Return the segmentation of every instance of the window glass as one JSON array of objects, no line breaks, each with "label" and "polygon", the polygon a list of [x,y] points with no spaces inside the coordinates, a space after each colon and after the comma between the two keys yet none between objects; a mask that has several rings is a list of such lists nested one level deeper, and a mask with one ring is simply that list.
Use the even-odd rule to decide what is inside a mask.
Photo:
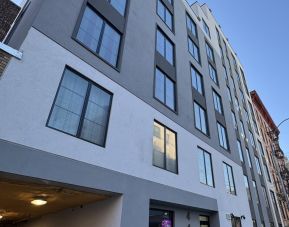
[{"label": "window glass", "polygon": [[218,132],[219,142],[220,146],[227,150],[228,150],[229,146],[228,148],[227,134],[226,130],[221,124],[217,123]]},{"label": "window glass", "polygon": [[225,179],[225,183],[227,192],[231,194],[236,195],[235,182],[234,183],[233,171],[231,166],[225,163],[223,163],[224,175]]},{"label": "window glass", "polygon": [[218,84],[217,72],[216,71],[214,67],[210,64],[209,65],[209,74],[211,79],[217,84]]},{"label": "window glass", "polygon": [[101,88],[84,79],[69,69],[66,68],[62,81],[49,119],[48,126],[83,139],[101,146],[104,146],[109,116],[112,95]]},{"label": "window glass", "polygon": [[203,86],[203,81],[202,77],[194,67],[191,67],[191,71],[192,85],[201,95],[204,95]]},{"label": "window glass", "polygon": [[156,122],[154,122],[154,126],[153,147],[153,165],[169,171],[175,173],[177,173],[177,155],[176,140],[176,136],[175,132],[174,132],[162,125]]},{"label": "window glass", "polygon": [[189,52],[193,57],[196,61],[200,63],[200,58],[199,49],[195,43],[189,38],[188,37]]},{"label": "window glass", "polygon": [[103,59],[111,65],[116,66],[117,64],[119,48],[120,44],[121,36],[116,30],[109,25],[94,12],[91,7],[87,6],[84,12],[83,16],[76,38],[84,45],[97,54]]},{"label": "window glass", "polygon": [[248,177],[244,175],[244,180],[247,193],[248,199],[249,200],[251,200],[251,195],[248,179]]},{"label": "window glass", "polygon": [[125,13],[126,5],[126,0],[108,0],[113,7],[122,15],[126,14]]},{"label": "window glass", "polygon": [[187,22],[187,28],[196,38],[197,36],[197,31],[195,22],[187,15],[186,24]]},{"label": "window glass", "polygon": [[213,99],[215,110],[221,114],[223,114],[223,110],[221,97],[213,90]]},{"label": "window glass", "polygon": [[208,134],[207,121],[206,111],[201,107],[198,103],[194,102],[194,111],[195,127],[198,129],[202,132],[207,135]]},{"label": "window glass", "polygon": [[211,154],[210,154],[202,149],[200,148],[198,148],[199,165],[200,177],[200,182],[202,183],[213,187],[214,186],[213,175],[212,167]]},{"label": "window glass", "polygon": [[157,13],[159,16],[172,31],[173,25],[173,19],[172,19],[173,17],[171,13],[166,7],[163,3],[162,0],[158,0],[157,3]]},{"label": "window glass", "polygon": [[168,107],[173,110],[175,110],[175,83],[166,76],[168,75],[166,75],[157,68],[155,74],[155,97],[160,101],[166,105]]},{"label": "window glass", "polygon": [[157,44],[156,48],[159,53],[171,64],[173,65],[174,63],[174,47],[171,41],[166,37],[165,36],[162,32],[158,30],[157,33]]},{"label": "window glass", "polygon": [[214,61],[214,54],[213,49],[209,46],[210,45],[206,43],[206,50],[207,56],[213,63]]},{"label": "window glass", "polygon": [[164,210],[152,209],[150,209],[149,216],[149,227],[173,227],[173,212]]},{"label": "window glass", "polygon": [[210,30],[208,26],[204,20],[202,20],[203,24],[203,28],[206,34],[210,37],[211,37],[210,34]]},{"label": "window glass", "polygon": [[252,164],[249,152],[249,151],[246,147],[246,152],[248,164],[250,168],[252,168]]},{"label": "window glass", "polygon": [[239,155],[241,161],[244,162],[243,153],[241,143],[238,139],[237,143]]}]

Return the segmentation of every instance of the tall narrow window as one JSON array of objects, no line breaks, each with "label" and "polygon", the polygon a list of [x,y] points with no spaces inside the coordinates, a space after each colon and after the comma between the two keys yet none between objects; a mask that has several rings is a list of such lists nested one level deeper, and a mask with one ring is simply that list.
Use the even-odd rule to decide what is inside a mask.
[{"label": "tall narrow window", "polygon": [[254,137],[251,131],[249,131],[250,140],[251,144],[255,149],[256,147],[256,145]]},{"label": "tall narrow window", "polygon": [[200,55],[198,46],[194,43],[195,42],[190,39],[192,38],[188,38],[188,44],[189,52],[196,61],[200,63]]},{"label": "tall narrow window", "polygon": [[231,194],[236,195],[235,183],[234,180],[233,171],[231,166],[225,163],[223,163],[224,173],[226,189],[227,192]]},{"label": "tall narrow window", "polygon": [[268,181],[271,182],[271,179],[270,174],[268,168],[269,167],[265,164],[264,163],[264,167],[266,175]]},{"label": "tall narrow window", "polygon": [[245,174],[244,176],[244,180],[247,194],[248,198],[248,200],[251,200],[251,194],[249,185],[248,178]]},{"label": "tall narrow window", "polygon": [[175,83],[171,80],[162,72],[157,68],[156,67],[155,78],[155,98],[162,102],[164,104],[168,107],[173,110],[175,110]]},{"label": "tall narrow window", "polygon": [[269,202],[266,190],[264,186],[262,186],[262,190],[265,201],[266,207],[269,207]]},{"label": "tall narrow window", "polygon": [[209,217],[207,216],[199,216],[200,223],[200,227],[209,227],[210,226]]},{"label": "tall narrow window", "polygon": [[217,72],[216,71],[214,67],[209,63],[209,74],[211,79],[217,84],[218,84]]},{"label": "tall narrow window", "polygon": [[205,109],[202,108],[198,103],[194,102],[194,113],[195,127],[203,133],[207,135],[208,135],[207,117]]},{"label": "tall narrow window", "polygon": [[262,156],[265,156],[265,153],[261,142],[258,140],[258,144],[260,152],[261,152]]},{"label": "tall narrow window", "polygon": [[208,59],[212,61],[213,63],[214,61],[214,53],[212,48],[207,42],[206,45],[206,51]]},{"label": "tall narrow window", "polygon": [[192,85],[195,89],[196,90],[202,95],[204,95],[203,83],[203,79],[201,75],[195,68],[191,66],[191,73]]},{"label": "tall narrow window", "polygon": [[232,98],[231,92],[229,87],[227,87],[227,95],[230,102],[231,103],[233,103]]},{"label": "tall narrow window", "polygon": [[173,28],[173,16],[172,14],[162,1],[163,0],[158,0],[157,3],[157,13],[159,16],[164,22],[172,31]]},{"label": "tall narrow window", "polygon": [[202,20],[203,26],[203,28],[206,34],[211,38],[210,31],[210,30],[208,26],[204,20]]},{"label": "tall narrow window", "polygon": [[246,147],[246,154],[249,167],[252,168],[252,164],[249,152],[249,151]]},{"label": "tall narrow window", "polygon": [[126,14],[125,13],[126,7],[126,0],[108,0],[109,3],[122,15]]},{"label": "tall narrow window", "polygon": [[112,94],[106,91],[97,85],[81,77],[73,71],[69,69],[65,69],[64,75],[60,85],[50,117],[48,122],[48,126],[58,130],[85,140],[104,147],[106,135],[112,97]]},{"label": "tall narrow window", "polygon": [[270,193],[273,204],[276,211],[278,210],[278,209],[275,196],[274,192],[271,190],[270,189]]},{"label": "tall narrow window", "polygon": [[200,148],[198,148],[198,156],[200,176],[200,182],[202,183],[213,187],[214,186],[213,173],[212,167],[211,154],[207,152]]},{"label": "tall narrow window", "polygon": [[80,42],[92,51],[94,52],[111,65],[116,66],[117,64],[119,49],[121,38],[120,33],[111,26],[104,20],[89,6],[87,6],[84,12],[83,16],[76,38]]},{"label": "tall narrow window", "polygon": [[259,195],[256,184],[256,183],[254,180],[252,181],[254,190],[257,197],[257,202],[256,200],[257,204],[260,204],[260,200]]},{"label": "tall narrow window", "polygon": [[157,32],[157,36],[156,49],[171,65],[174,65],[174,46],[172,42],[165,36],[163,32],[161,32],[158,28]]},{"label": "tall narrow window", "polygon": [[243,152],[242,149],[241,143],[238,139],[237,142],[239,156],[241,161],[244,162]]},{"label": "tall narrow window", "polygon": [[257,171],[258,174],[261,175],[262,175],[260,163],[258,157],[255,156],[255,160]]},{"label": "tall narrow window", "polygon": [[238,127],[235,113],[232,111],[231,110],[231,114],[233,122],[234,127],[237,131]]},{"label": "tall narrow window", "polygon": [[172,131],[164,126],[156,122],[154,122],[154,126],[153,147],[153,165],[158,167],[169,171],[175,173],[177,173],[177,158],[176,137],[176,133]]},{"label": "tall narrow window", "polygon": [[195,23],[188,14],[186,18],[187,29],[196,37],[197,37],[197,28]]},{"label": "tall narrow window", "polygon": [[220,95],[218,94],[213,90],[213,99],[215,110],[221,114],[223,114],[223,110],[222,101]]},{"label": "tall narrow window", "polygon": [[226,128],[219,123],[217,123],[218,132],[219,142],[220,146],[227,150],[229,149],[228,142],[228,140]]}]

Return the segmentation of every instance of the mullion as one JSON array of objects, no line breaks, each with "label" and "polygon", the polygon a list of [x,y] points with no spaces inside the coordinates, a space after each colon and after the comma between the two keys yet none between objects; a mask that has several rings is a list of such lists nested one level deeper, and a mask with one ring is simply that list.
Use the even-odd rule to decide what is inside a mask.
[{"label": "mullion", "polygon": [[80,138],[81,136],[82,129],[85,116],[88,104],[90,94],[91,90],[91,83],[89,83],[87,89],[85,98],[82,111],[79,124],[77,132],[76,137]]},{"label": "mullion", "polygon": [[104,20],[102,18],[102,24],[103,22],[102,26],[99,38],[99,41],[96,49],[96,53],[98,53],[99,54],[103,38],[104,32],[104,31],[106,24]]},{"label": "mullion", "polygon": [[207,173],[206,162],[205,152],[203,151],[204,164],[205,174],[206,184],[208,185]]},{"label": "mullion", "polygon": [[166,155],[167,155],[166,152],[166,130],[167,130],[164,126],[164,168],[167,170]]}]

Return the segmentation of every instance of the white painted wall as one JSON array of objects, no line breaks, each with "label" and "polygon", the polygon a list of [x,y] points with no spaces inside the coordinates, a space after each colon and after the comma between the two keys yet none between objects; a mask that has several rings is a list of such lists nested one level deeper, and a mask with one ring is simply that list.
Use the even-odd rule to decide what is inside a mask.
[{"label": "white painted wall", "polygon": [[[0,81],[0,138],[70,158],[160,183],[217,199],[219,204],[220,216],[225,218],[226,213],[233,213],[247,216],[245,222],[250,223],[251,218],[249,206],[247,202],[247,196],[243,180],[242,168],[205,143],[117,84],[48,38],[32,28],[21,48],[24,53],[22,61],[12,59]],[[45,126],[65,65],[68,65],[107,89],[114,93],[107,138],[106,149],[49,128]],[[174,174],[152,166],[152,148],[153,126],[154,118],[177,132],[178,146],[178,155],[179,175]],[[197,159],[197,146],[200,146],[212,154],[216,187],[212,188],[200,183]],[[223,168],[223,161],[233,166],[237,192],[237,196],[228,195],[225,191]],[[230,226],[227,220],[221,219],[221,227]]]},{"label": "white painted wall", "polygon": [[120,197],[118,198],[113,198],[92,204],[86,205],[82,208],[77,208],[69,209],[59,212],[51,214],[46,215],[36,219],[32,220],[27,223],[18,226],[21,227],[65,227],[63,226],[72,227],[118,227],[120,226],[122,206],[122,198]]}]

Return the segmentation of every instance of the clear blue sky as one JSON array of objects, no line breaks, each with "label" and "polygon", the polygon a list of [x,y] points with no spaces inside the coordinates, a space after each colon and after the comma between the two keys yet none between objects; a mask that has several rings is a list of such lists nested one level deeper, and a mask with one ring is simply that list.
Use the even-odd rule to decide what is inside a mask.
[{"label": "clear blue sky", "polygon": [[[266,106],[276,124],[278,124],[284,119],[289,117],[289,18],[289,0],[283,0],[266,1],[256,0],[208,0],[206,1],[199,1],[200,4],[206,3],[211,8],[216,19],[221,26],[223,31],[228,38],[233,48],[237,54],[244,68],[248,84],[250,90],[256,90]],[[280,127],[281,132],[280,137],[281,146],[288,158],[289,156],[289,121]]]}]

